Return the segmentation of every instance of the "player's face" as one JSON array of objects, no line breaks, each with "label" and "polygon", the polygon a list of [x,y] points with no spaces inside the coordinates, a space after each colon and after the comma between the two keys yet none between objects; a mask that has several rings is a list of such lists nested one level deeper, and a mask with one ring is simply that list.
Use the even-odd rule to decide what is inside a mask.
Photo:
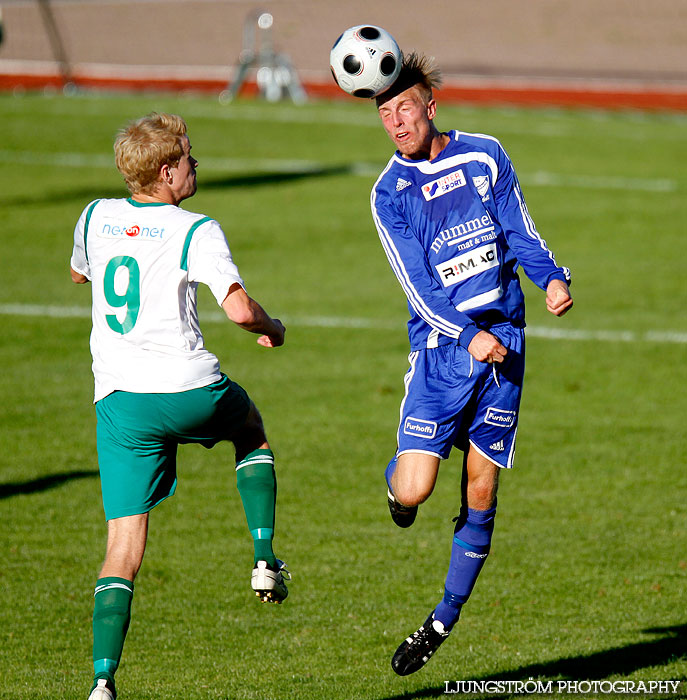
[{"label": "player's face", "polygon": [[173,176],[171,187],[176,197],[179,202],[194,195],[197,189],[196,170],[198,163],[191,154],[191,145],[188,136],[183,136],[183,154],[177,166],[170,169]]},{"label": "player's face", "polygon": [[417,159],[428,158],[431,150],[432,140],[435,134],[432,121],[436,112],[436,102],[432,99],[426,102],[417,86],[413,86],[381,104],[378,108],[379,114],[386,132],[404,157],[411,159]]}]

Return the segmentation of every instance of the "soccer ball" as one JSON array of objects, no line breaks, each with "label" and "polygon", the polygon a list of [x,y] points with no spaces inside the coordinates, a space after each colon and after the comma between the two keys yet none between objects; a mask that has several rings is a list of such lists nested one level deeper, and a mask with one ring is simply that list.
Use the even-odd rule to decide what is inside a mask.
[{"label": "soccer ball", "polygon": [[347,29],[335,42],[330,53],[330,67],[335,81],[340,88],[353,96],[361,98],[372,98],[387,90],[394,82],[400,73],[402,62],[402,53],[395,39],[383,28],[371,25],[361,25]]}]

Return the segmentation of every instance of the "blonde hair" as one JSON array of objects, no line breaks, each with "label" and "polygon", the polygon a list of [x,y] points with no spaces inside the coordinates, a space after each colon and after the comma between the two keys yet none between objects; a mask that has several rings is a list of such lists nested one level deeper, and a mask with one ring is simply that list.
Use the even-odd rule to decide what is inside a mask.
[{"label": "blonde hair", "polygon": [[377,106],[416,85],[426,103],[433,98],[432,89],[440,87],[443,81],[440,69],[436,67],[433,59],[417,52],[413,52],[403,55],[402,66],[398,77],[391,87],[376,97]]},{"label": "blonde hair", "polygon": [[166,164],[172,167],[177,166],[184,153],[183,137],[187,134],[187,125],[180,116],[165,113],[159,114],[154,112],[130,123],[118,132],[114,144],[116,167],[122,175],[131,194],[144,193],[148,194],[154,191],[157,184],[161,167]]}]

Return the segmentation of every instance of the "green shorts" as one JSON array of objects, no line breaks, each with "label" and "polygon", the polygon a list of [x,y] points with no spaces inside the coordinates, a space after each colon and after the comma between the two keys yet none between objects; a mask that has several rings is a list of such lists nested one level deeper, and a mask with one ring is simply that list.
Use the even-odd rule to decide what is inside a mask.
[{"label": "green shorts", "polygon": [[176,486],[176,446],[181,443],[199,443],[209,449],[221,440],[231,440],[245,422],[250,406],[250,399],[243,388],[222,375],[222,379],[208,386],[177,393],[142,394],[116,391],[96,403],[97,445],[103,503],[107,520],[148,512],[160,502],[174,493]]}]

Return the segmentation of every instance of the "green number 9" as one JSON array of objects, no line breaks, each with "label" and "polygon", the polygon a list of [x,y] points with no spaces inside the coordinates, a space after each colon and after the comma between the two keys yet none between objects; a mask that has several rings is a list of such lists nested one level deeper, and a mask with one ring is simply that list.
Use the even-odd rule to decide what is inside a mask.
[{"label": "green number 9", "polygon": [[[127,307],[127,313],[121,323],[114,314],[106,315],[107,323],[112,330],[123,335],[131,331],[137,321],[140,305],[140,271],[137,261],[129,256],[117,256],[110,260],[105,270],[104,279],[104,292],[106,301],[110,307],[115,308]],[[128,271],[128,287],[122,296],[115,291],[115,273],[121,267],[126,267]]]}]

